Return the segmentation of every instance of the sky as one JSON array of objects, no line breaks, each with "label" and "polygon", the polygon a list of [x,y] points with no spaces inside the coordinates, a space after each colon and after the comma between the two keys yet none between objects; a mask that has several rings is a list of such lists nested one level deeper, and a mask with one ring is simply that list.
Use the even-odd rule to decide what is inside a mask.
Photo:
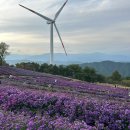
[{"label": "sky", "polygon": [[[68,54],[75,53],[95,53],[97,52],[109,54],[113,54],[130,55],[130,0],[69,0],[68,2],[59,16],[56,22],[57,26],[59,30],[65,45]],[[64,2],[66,0],[4,0],[0,0],[0,42],[4,42],[11,46],[10,47],[9,51],[14,54],[20,54],[37,55],[51,52],[50,51],[50,27],[45,20],[23,8],[17,4],[21,4],[38,12],[50,18],[54,18],[55,14]],[[62,46],[55,30],[54,31],[54,53],[64,53]]]}]

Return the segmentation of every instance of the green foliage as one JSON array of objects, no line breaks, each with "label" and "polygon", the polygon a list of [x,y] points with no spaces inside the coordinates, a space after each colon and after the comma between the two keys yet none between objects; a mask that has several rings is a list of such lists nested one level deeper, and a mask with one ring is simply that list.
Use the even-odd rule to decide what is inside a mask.
[{"label": "green foliage", "polygon": [[22,63],[16,64],[16,67],[20,68],[27,69],[35,71],[43,72],[44,73],[48,73],[56,75],[60,75],[68,77],[77,79],[90,82],[105,82],[105,77],[101,75],[96,73],[95,69],[87,67],[86,66],[83,70],[80,66],[76,64],[74,64],[66,66],[61,65],[59,66],[53,65],[49,65],[45,63],[40,65],[36,63],[32,63],[28,62],[30,63]]},{"label": "green foliage", "polygon": [[73,64],[71,65],[66,66],[66,75],[69,77],[77,78],[78,77],[78,73],[82,72],[81,71],[81,67],[79,65]]},{"label": "green foliage", "polygon": [[63,65],[59,65],[58,70],[59,68],[59,75],[66,76],[66,69]]},{"label": "green foliage", "polygon": [[16,66],[18,68],[20,68],[34,71],[39,71],[39,67],[41,66],[37,63],[31,62],[33,63],[29,62],[27,63],[21,62],[23,63],[17,63]]},{"label": "green foliage", "polygon": [[3,65],[5,65],[6,64],[5,59],[6,56],[9,55],[8,49],[9,47],[9,45],[5,44],[7,43],[1,42],[0,45],[0,66]]},{"label": "green foliage", "polygon": [[128,78],[124,79],[123,79],[121,83],[121,85],[125,86],[130,87],[130,79],[126,79]]},{"label": "green foliage", "polygon": [[124,79],[129,80],[130,80],[130,77],[127,77]]},{"label": "green foliage", "polygon": [[121,81],[122,77],[120,73],[117,71],[115,71],[113,72],[111,77],[112,81],[118,82]]},{"label": "green foliage", "polygon": [[93,68],[85,67],[83,70],[84,76],[84,80],[90,82],[95,82],[96,80],[96,72]]},{"label": "green foliage", "polygon": [[106,82],[106,77],[102,76],[104,75],[99,74],[95,75],[97,76],[97,82]]},{"label": "green foliage", "polygon": [[91,68],[93,68],[99,73],[105,76],[111,76],[113,72],[117,70],[122,76],[123,77],[125,77],[130,76],[130,63],[115,62],[109,61],[101,61],[103,62],[100,62],[86,63],[79,65],[83,68],[87,66]]},{"label": "green foliage", "polygon": [[49,73],[49,65],[45,63],[46,64],[41,64],[39,70],[41,72]]}]

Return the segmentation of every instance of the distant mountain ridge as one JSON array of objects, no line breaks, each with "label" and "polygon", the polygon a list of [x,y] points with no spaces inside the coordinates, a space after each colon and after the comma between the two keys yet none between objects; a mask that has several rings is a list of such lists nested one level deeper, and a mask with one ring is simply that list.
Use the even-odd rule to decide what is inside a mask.
[{"label": "distant mountain ridge", "polygon": [[[67,65],[70,64],[79,64],[86,63],[97,62],[106,61],[110,60],[108,61],[123,62],[130,62],[130,56],[128,55],[124,56],[126,55],[114,55],[99,53],[82,54],[68,54],[68,56],[64,55],[66,54],[59,53],[55,53],[54,56],[54,63],[58,65],[61,64]],[[35,55],[22,55],[12,54],[6,57],[6,61],[10,64],[15,64],[21,62],[30,62],[45,63],[49,63],[49,58],[50,60],[49,56],[50,56],[49,54]]]},{"label": "distant mountain ridge", "polygon": [[86,67],[87,66],[93,68],[97,71],[97,73],[107,76],[110,76],[113,72],[117,70],[122,76],[127,77],[129,76],[130,78],[130,63],[126,63],[116,62],[108,61],[104,61],[102,62],[96,62],[90,63],[86,63],[79,65],[82,67]]}]

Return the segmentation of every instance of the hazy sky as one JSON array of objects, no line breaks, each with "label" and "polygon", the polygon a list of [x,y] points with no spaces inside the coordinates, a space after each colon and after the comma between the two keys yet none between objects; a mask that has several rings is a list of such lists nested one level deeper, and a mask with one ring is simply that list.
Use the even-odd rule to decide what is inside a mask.
[{"label": "hazy sky", "polygon": [[[112,54],[130,54],[130,0],[69,0],[69,1],[58,18],[57,21],[57,25],[61,34],[63,40],[68,53],[89,53],[98,52]],[[47,16],[53,18],[55,14],[60,7],[64,2],[66,0],[0,0],[0,42],[5,42],[10,45],[10,52],[20,54],[34,54],[32,55],[38,54],[49,53],[50,49],[50,26],[46,24],[46,21],[32,13],[17,5],[22,4]],[[54,52],[59,53],[64,52],[60,42],[56,33],[54,35]]]}]

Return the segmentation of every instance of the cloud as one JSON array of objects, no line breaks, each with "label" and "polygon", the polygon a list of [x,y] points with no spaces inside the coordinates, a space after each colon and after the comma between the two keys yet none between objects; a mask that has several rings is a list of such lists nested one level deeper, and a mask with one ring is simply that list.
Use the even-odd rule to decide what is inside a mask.
[{"label": "cloud", "polygon": [[[130,8],[130,0],[69,0],[67,4],[61,13],[57,20],[57,25],[64,41],[67,49],[71,53],[99,52],[114,53],[129,53],[129,45],[130,37],[129,39],[130,29],[130,14],[129,16]],[[40,47],[44,44],[49,44],[50,32],[50,27],[45,23],[47,22],[34,14],[18,6],[18,4],[22,4],[43,14],[49,17],[53,18],[55,14],[64,2],[66,0],[42,0],[38,1],[34,0],[12,0],[8,1],[2,0],[0,2],[1,7],[0,10],[1,13],[0,18],[0,40],[5,41],[11,45],[15,54],[15,47],[22,52],[26,53],[24,45],[30,46],[33,51],[28,51],[31,53],[44,53]],[[54,34],[55,41],[55,52],[63,52],[63,50],[56,33]],[[49,52],[48,47],[50,45],[45,45],[44,52]],[[36,46],[34,45],[39,45],[39,51],[34,51]]]}]

